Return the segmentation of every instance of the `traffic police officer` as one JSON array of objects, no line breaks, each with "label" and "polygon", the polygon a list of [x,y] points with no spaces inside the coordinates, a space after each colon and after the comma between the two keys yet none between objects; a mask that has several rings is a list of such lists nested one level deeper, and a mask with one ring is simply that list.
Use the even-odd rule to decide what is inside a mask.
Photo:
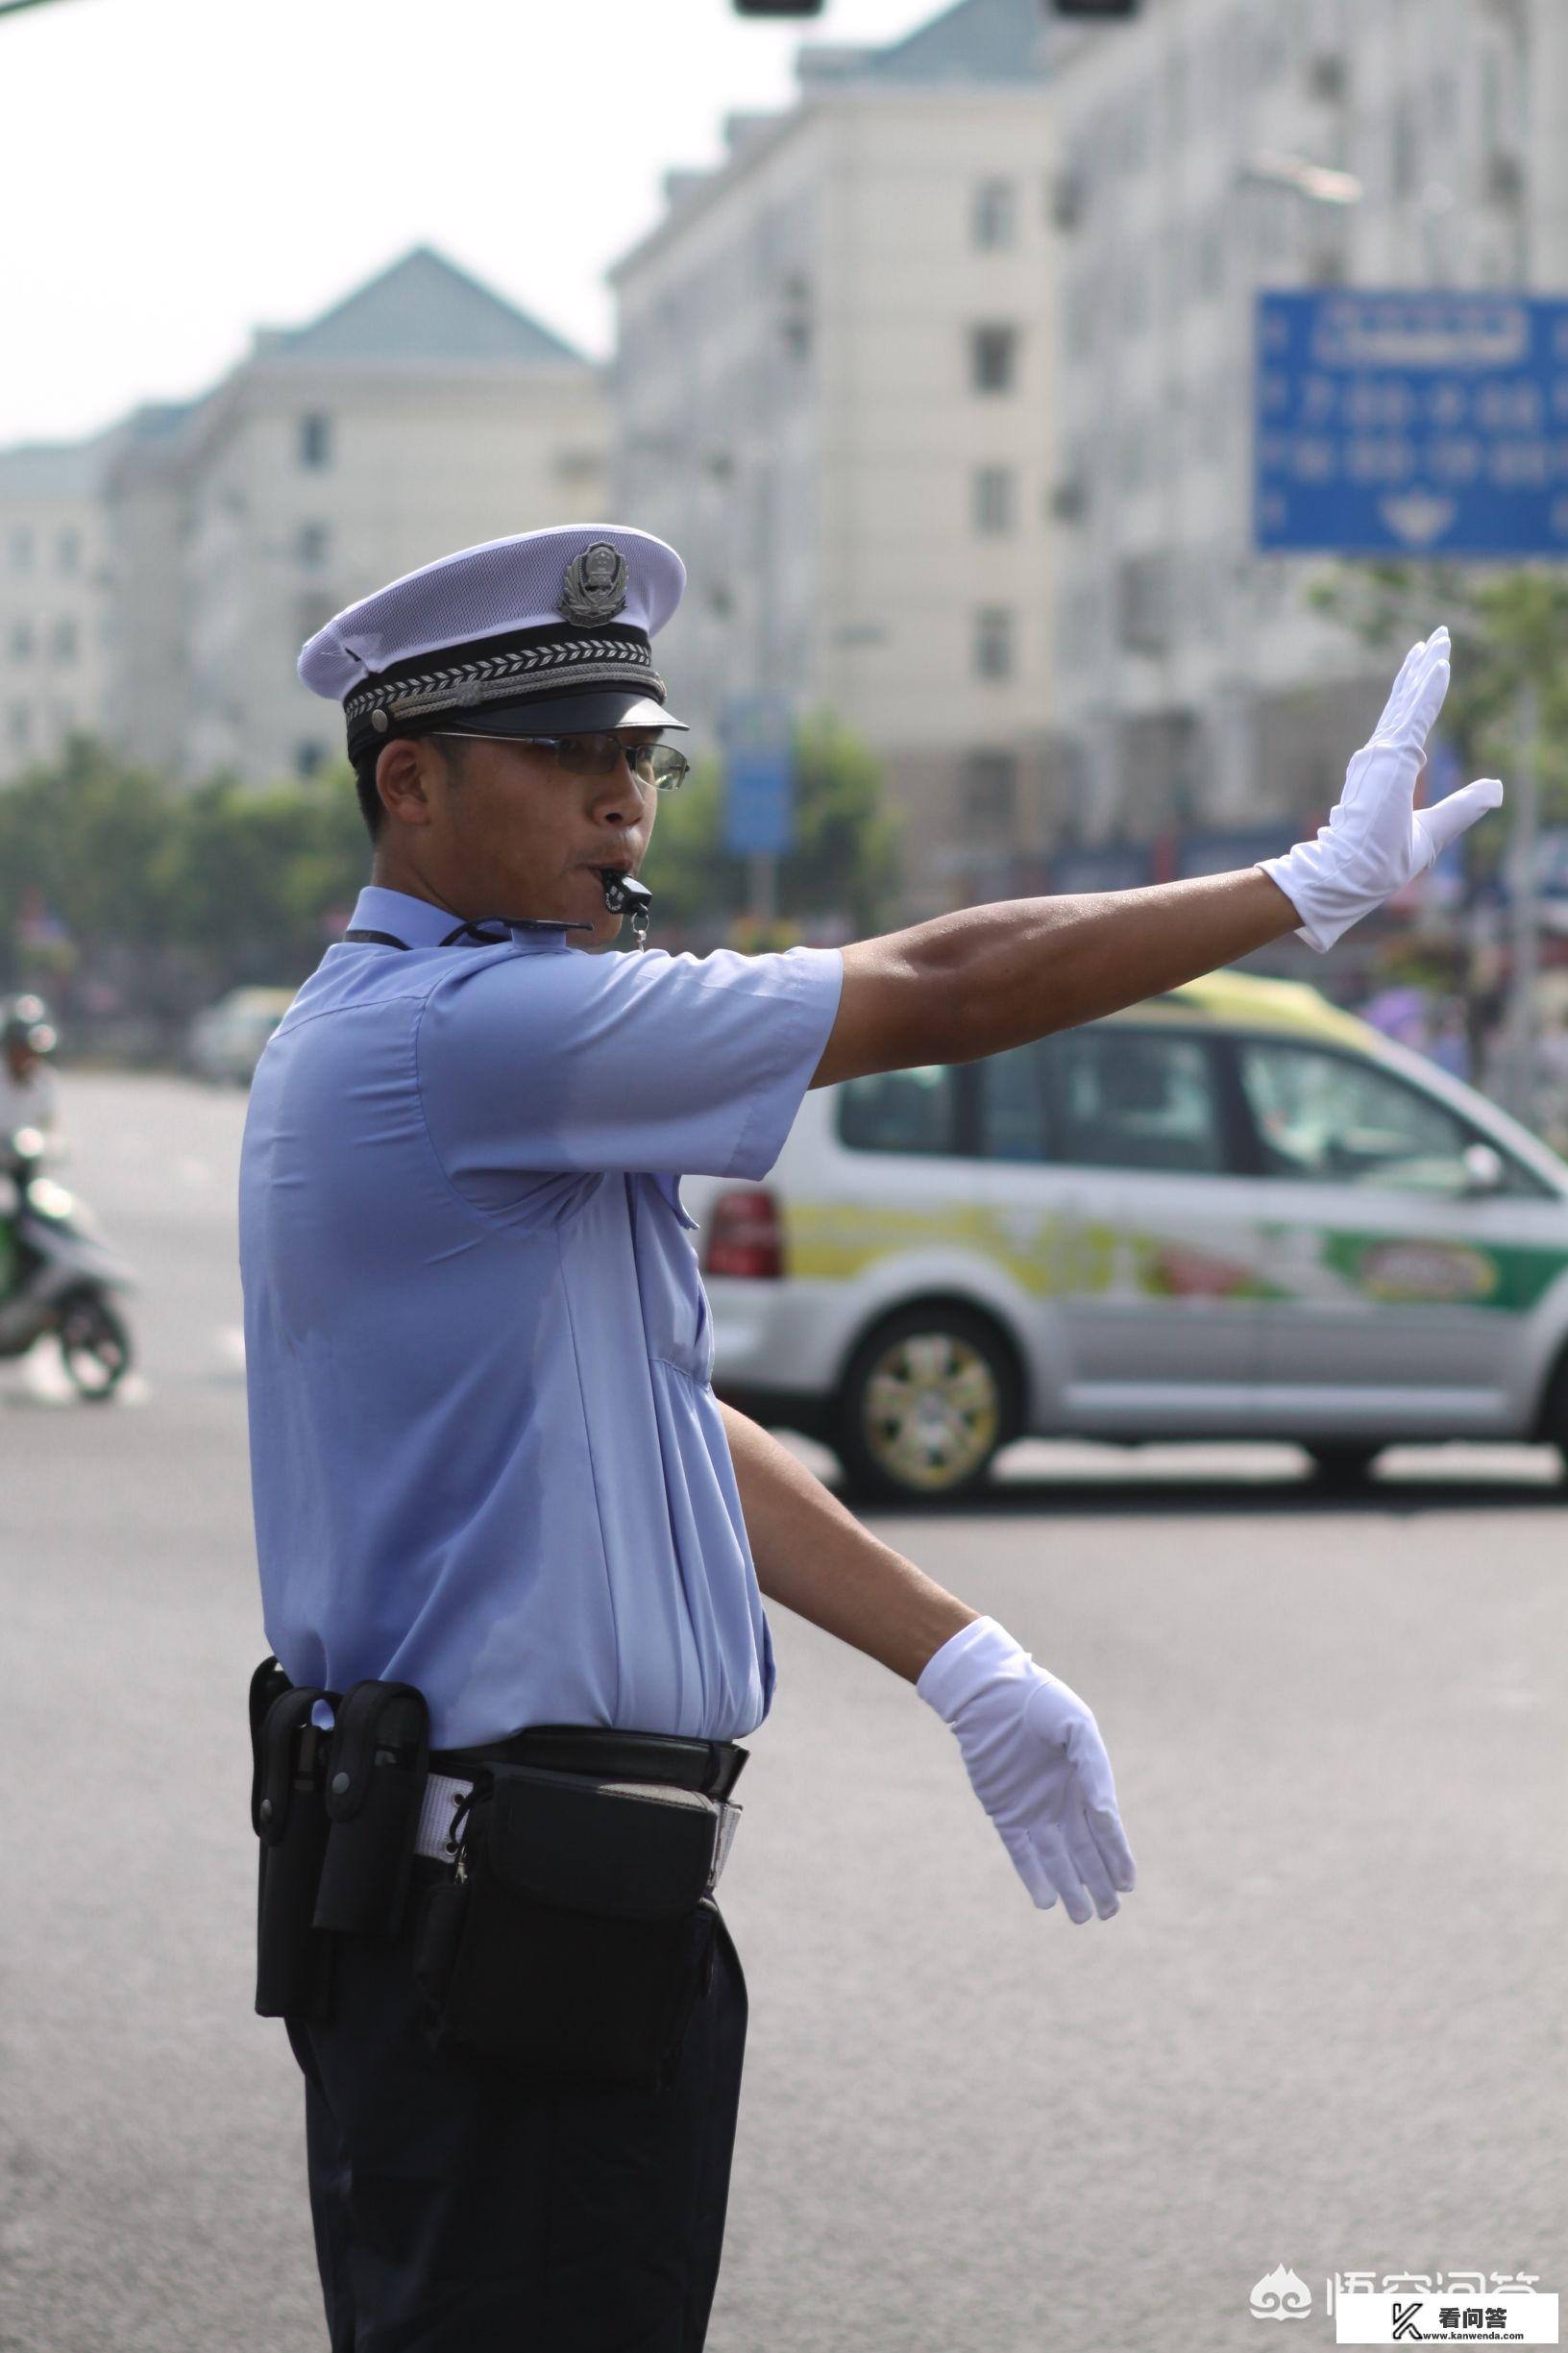
[{"label": "traffic police officer", "polygon": [[1420,870],[1501,788],[1475,784],[1434,812],[1411,813],[1422,745],[1448,678],[1444,633],[1414,648],[1328,827],[1271,868],[1111,896],[980,906],[841,951],[604,954],[629,907],[643,945],[648,893],[637,883],[659,792],[685,772],[650,647],[685,582],[675,551],[631,528],[574,526],[503,538],[432,563],[340,613],[302,652],[305,682],[340,702],[374,851],[373,881],[261,1056],[245,1128],[240,1212],[256,1524],[268,1641],[267,1722],[294,1707],[284,1778],[258,1781],[257,1827],[275,1836],[313,1734],[343,1739],[357,1692],[409,1694],[429,1712],[423,1806],[407,1832],[415,1901],[374,1934],[332,1936],[332,1990],[275,1998],[306,2081],[307,2164],[318,2256],[333,2351],[689,2353],[702,2344],[719,2266],[746,2027],[746,1983],[722,1921],[670,2074],[655,2087],[530,2074],[443,2041],[415,1953],[420,1923],[462,1875],[458,1820],[495,1766],[544,1758],[548,1780],[642,1778],[724,1799],[775,1689],[766,1594],[901,1673],[955,1731],[969,1777],[1037,1906],[1109,1919],[1136,1875],[1092,1711],[994,1621],[967,1607],[869,1532],[772,1437],[713,1397],[711,1327],[678,1188],[683,1171],[761,1179],[811,1085],[997,1051],[1141,998],[1297,928],[1318,947]]}]

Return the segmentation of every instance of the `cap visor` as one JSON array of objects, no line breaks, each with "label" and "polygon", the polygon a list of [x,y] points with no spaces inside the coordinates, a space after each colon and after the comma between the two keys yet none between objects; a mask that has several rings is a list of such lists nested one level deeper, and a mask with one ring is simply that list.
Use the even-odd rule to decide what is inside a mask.
[{"label": "cap visor", "polygon": [[437,723],[440,731],[520,738],[543,735],[604,731],[625,727],[687,730],[687,724],[674,717],[657,700],[633,689],[602,689],[596,692],[503,707],[445,714]]}]

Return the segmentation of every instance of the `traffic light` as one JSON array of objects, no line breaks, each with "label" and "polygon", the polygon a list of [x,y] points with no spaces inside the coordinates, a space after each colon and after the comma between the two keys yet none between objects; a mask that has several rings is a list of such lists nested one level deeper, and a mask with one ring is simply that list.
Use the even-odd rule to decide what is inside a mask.
[{"label": "traffic light", "polygon": [[736,12],[746,16],[787,17],[804,17],[820,15],[822,12],[823,0],[732,0]]},{"label": "traffic light", "polygon": [[1139,0],[1046,0],[1047,11],[1066,18],[1088,19],[1129,19],[1138,12]]}]

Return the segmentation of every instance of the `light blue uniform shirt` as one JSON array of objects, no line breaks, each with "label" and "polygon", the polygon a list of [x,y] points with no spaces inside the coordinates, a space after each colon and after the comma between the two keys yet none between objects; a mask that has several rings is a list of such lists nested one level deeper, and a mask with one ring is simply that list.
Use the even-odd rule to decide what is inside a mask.
[{"label": "light blue uniform shirt", "polygon": [[240,1175],[240,1230],[255,1515],[266,1636],[292,1681],[341,1691],[361,1678],[408,1680],[427,1694],[435,1747],[492,1741],[536,1722],[563,1722],[728,1739],[756,1728],[773,1698],[773,1656],[722,1419],[710,1386],[712,1326],[677,1184],[682,1171],[758,1179],[773,1164],[833,1026],[844,975],[839,951],[799,947],[771,955],[580,952],[560,928],[516,928],[496,947],[436,946],[457,919],[420,898],[373,887],[360,894],[353,925],[395,934],[410,947],[334,944],[263,1051],[250,1098]]}]

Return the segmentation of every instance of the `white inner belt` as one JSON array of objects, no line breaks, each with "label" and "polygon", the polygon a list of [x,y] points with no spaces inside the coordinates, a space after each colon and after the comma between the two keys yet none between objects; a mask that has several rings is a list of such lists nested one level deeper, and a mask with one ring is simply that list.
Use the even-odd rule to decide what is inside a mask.
[{"label": "white inner belt", "polygon": [[[467,1797],[473,1787],[472,1780],[430,1774],[427,1781],[415,1843],[417,1853],[450,1865],[454,1864],[456,1848],[451,1837],[458,1801]],[[719,1828],[710,1889],[717,1885],[728,1854],[740,1818],[740,1806],[721,1801]]]},{"label": "white inner belt", "polygon": [[472,1780],[430,1774],[428,1777],[415,1842],[418,1854],[452,1864],[455,1858],[455,1844],[449,1844],[457,1802],[472,1790]]}]

